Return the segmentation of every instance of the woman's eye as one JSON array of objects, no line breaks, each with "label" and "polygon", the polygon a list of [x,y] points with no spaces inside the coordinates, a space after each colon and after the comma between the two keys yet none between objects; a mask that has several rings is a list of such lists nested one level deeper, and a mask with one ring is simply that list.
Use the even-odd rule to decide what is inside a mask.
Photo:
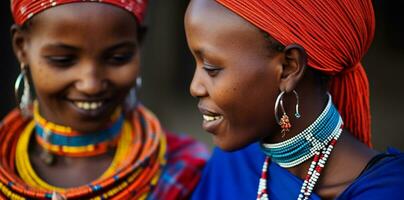
[{"label": "woman's eye", "polygon": [[221,68],[220,67],[205,63],[204,62],[203,68],[208,74],[209,76],[213,76],[212,77],[217,75],[221,70]]},{"label": "woman's eye", "polygon": [[110,56],[107,58],[107,62],[113,65],[120,65],[125,64],[131,61],[133,56],[133,54],[131,53],[128,53],[124,54],[114,54]]},{"label": "woman's eye", "polygon": [[73,56],[45,56],[46,59],[49,64],[59,67],[65,67],[69,66],[74,65],[75,61],[75,57]]}]

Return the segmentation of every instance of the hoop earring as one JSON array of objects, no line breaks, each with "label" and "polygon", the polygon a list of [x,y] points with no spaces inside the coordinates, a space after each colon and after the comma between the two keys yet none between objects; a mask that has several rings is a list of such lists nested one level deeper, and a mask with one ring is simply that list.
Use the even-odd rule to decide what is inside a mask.
[{"label": "hoop earring", "polygon": [[[29,82],[28,79],[28,69],[25,64],[21,63],[21,69],[22,69],[15,82],[14,87],[16,100],[23,115],[24,116],[30,116],[31,112],[29,108],[33,100],[31,95]],[[23,91],[21,96],[20,97],[19,92],[20,86],[23,81]]]},{"label": "hoop earring", "polygon": [[136,83],[130,90],[125,100],[125,105],[124,107],[127,112],[129,112],[136,108],[138,104],[138,92],[140,89],[142,85],[142,79],[140,76],[136,78]]},{"label": "hoop earring", "polygon": [[[283,96],[285,93],[285,91],[282,91],[278,96],[275,103],[275,107],[274,111],[275,117],[276,122],[281,126],[282,130],[281,129],[282,137],[283,139],[288,131],[289,132],[292,126],[290,122],[289,117],[286,113],[283,103]],[[301,117],[301,115],[299,111],[299,98],[298,94],[294,89],[293,92],[295,94],[296,100],[295,112],[295,116],[297,119]],[[282,116],[279,120],[278,113],[278,108],[281,107],[282,112]]]}]

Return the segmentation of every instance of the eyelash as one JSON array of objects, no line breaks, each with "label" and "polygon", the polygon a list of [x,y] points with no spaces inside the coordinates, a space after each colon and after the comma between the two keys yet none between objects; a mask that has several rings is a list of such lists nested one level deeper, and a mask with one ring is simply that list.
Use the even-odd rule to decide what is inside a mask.
[{"label": "eyelash", "polygon": [[[45,56],[45,58],[49,64],[58,67],[65,68],[74,65],[76,61],[76,57],[74,56]],[[133,57],[133,53],[124,53],[120,54],[115,54],[108,56],[104,58],[106,63],[117,66],[125,64],[130,61]]]},{"label": "eyelash", "polygon": [[221,69],[220,67],[205,63],[203,63],[203,69],[206,71],[209,76],[213,77],[217,75],[220,71]]},{"label": "eyelash", "polygon": [[107,62],[113,65],[121,65],[126,63],[130,61],[133,57],[134,56],[133,53],[124,53],[120,54],[115,54],[108,57],[106,59]]},{"label": "eyelash", "polygon": [[74,65],[75,61],[75,57],[73,56],[47,56],[45,57],[49,64],[59,67],[67,67],[73,65]]}]

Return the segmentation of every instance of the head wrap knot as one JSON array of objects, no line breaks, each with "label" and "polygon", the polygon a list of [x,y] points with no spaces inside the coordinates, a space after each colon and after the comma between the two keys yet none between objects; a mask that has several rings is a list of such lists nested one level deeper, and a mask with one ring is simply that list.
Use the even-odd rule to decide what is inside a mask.
[{"label": "head wrap knot", "polygon": [[16,24],[23,25],[24,23],[35,15],[45,10],[56,6],[70,3],[89,2],[93,2],[104,3],[114,5],[124,9],[128,11],[135,16],[138,23],[142,23],[147,5],[147,0],[11,0],[11,6],[12,14]]},{"label": "head wrap knot", "polygon": [[333,77],[331,83],[330,93],[344,120],[345,127],[366,144],[370,145],[370,112],[368,79],[360,61],[370,45],[374,35],[375,23],[374,13],[371,0],[329,0],[325,1],[311,0],[299,1],[291,0],[215,0],[269,34],[275,39],[286,46],[295,43],[301,45],[306,51],[308,55],[308,66],[313,68]]}]

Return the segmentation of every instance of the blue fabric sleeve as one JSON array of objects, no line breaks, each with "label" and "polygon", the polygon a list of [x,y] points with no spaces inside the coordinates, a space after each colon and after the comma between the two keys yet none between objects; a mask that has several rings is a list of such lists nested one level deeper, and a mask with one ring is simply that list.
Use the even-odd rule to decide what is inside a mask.
[{"label": "blue fabric sleeve", "polygon": [[341,200],[393,200],[404,199],[404,154],[397,154],[392,157],[387,157],[381,160],[369,169],[367,170],[352,184],[336,199]]},{"label": "blue fabric sleeve", "polygon": [[255,199],[257,194],[257,188],[261,171],[261,166],[264,160],[264,155],[260,150],[258,144],[254,144],[235,152],[225,152],[217,148],[214,149],[212,157],[205,168],[200,182],[193,194],[192,199],[195,200],[205,200],[228,199],[240,200]]}]

